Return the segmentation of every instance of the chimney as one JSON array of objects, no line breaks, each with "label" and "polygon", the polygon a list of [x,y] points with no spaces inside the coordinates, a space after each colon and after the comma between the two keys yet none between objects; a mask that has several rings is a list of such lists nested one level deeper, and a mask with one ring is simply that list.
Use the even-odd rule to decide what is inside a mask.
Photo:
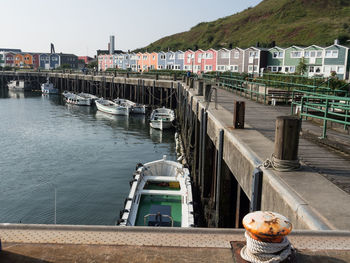
[{"label": "chimney", "polygon": [[110,54],[114,54],[115,48],[115,38],[112,34],[110,37],[110,41],[109,52]]},{"label": "chimney", "polygon": [[108,43],[108,50],[110,54],[110,43]]},{"label": "chimney", "polygon": [[275,47],[276,46],[276,42],[273,40],[271,44],[272,47]]},{"label": "chimney", "polygon": [[260,47],[260,43],[258,41],[256,44],[256,47]]},{"label": "chimney", "polygon": [[335,39],[334,42],[335,45],[339,45],[339,40],[337,39]]}]

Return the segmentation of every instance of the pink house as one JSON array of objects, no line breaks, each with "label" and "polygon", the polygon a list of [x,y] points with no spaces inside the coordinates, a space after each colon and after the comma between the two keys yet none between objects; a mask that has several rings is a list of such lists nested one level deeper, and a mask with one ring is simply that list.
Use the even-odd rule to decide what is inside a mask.
[{"label": "pink house", "polygon": [[191,50],[188,50],[184,52],[184,70],[194,71],[193,70],[194,63],[195,57],[195,52]]},{"label": "pink house", "polygon": [[195,51],[195,56],[193,72],[195,73],[199,73],[203,71],[204,71],[204,56],[205,52],[203,50],[199,49],[200,50]]},{"label": "pink house", "polygon": [[201,71],[205,72],[216,71],[217,67],[217,51],[211,48],[203,53],[202,54],[202,58],[203,62],[201,65],[204,67],[201,67]]},{"label": "pink house", "polygon": [[98,58],[98,70],[100,71],[104,71],[108,69],[109,68],[115,68],[116,63],[115,63],[114,59],[114,55],[99,55]]}]

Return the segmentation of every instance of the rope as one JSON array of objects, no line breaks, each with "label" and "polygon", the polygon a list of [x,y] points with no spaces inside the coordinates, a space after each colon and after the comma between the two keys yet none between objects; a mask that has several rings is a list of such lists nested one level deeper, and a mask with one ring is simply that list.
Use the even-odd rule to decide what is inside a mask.
[{"label": "rope", "polygon": [[274,154],[272,154],[270,159],[266,159],[262,165],[264,168],[272,168],[278,171],[286,172],[300,169],[300,164],[299,159],[295,160],[282,160],[275,157]]},{"label": "rope", "polygon": [[252,238],[245,231],[245,235],[247,243],[241,250],[240,254],[243,259],[252,263],[275,263],[280,262],[286,259],[291,253],[291,245],[288,239],[285,237],[281,243],[269,243],[256,240]]}]

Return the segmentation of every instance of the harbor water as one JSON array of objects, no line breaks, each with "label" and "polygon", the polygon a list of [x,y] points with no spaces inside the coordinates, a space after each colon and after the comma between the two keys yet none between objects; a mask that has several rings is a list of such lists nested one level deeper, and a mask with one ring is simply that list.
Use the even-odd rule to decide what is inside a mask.
[{"label": "harbor water", "polygon": [[39,93],[28,93],[8,91],[2,87],[0,93],[0,223],[20,223],[53,224],[56,216],[56,224],[114,225],[119,218],[119,211],[123,208],[125,199],[129,192],[129,182],[135,169],[136,164],[161,159],[164,154],[173,161],[176,157],[175,148],[174,131],[159,131],[151,129],[147,117],[143,116],[114,116],[99,112],[93,107],[66,105],[59,95],[44,96]]}]

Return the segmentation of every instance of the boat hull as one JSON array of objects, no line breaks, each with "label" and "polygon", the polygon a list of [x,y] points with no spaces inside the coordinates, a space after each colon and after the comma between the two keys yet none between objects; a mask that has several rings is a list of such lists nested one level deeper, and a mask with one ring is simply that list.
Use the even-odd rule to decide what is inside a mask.
[{"label": "boat hull", "polygon": [[138,165],[132,181],[130,181],[130,191],[128,197],[125,201],[124,208],[120,214],[120,219],[117,225],[124,226],[163,226],[186,227],[194,227],[192,191],[189,173],[188,169],[183,167],[180,163],[169,161],[164,157],[163,159],[142,165]]},{"label": "boat hull", "polygon": [[41,85],[41,90],[43,94],[57,94],[59,93],[58,89],[54,88],[52,83],[45,83]]},{"label": "boat hull", "polygon": [[97,100],[95,102],[97,109],[103,112],[115,115],[121,115],[128,116],[129,114],[129,110],[127,107],[115,106],[111,106],[105,105]]},{"label": "boat hull", "polygon": [[172,128],[172,122],[170,121],[165,121],[159,120],[161,121],[155,120],[151,120],[150,125],[152,128],[161,130],[168,129]]}]

